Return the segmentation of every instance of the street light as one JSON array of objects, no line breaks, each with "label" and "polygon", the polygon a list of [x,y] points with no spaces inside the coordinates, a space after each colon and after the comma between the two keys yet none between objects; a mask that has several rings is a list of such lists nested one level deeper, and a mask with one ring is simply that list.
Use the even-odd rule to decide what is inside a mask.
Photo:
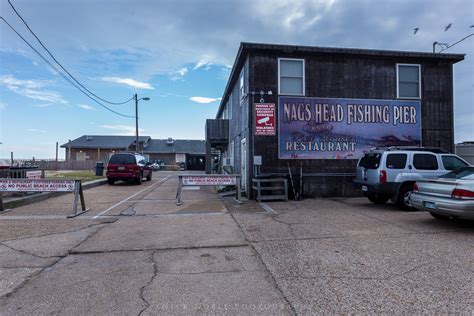
[{"label": "street light", "polygon": [[136,116],[135,114],[136,122],[136,152],[139,152],[139,139],[138,122],[138,101],[141,100],[148,101],[151,99],[148,97],[146,97],[138,99],[138,98],[137,94],[134,95],[135,101],[135,108]]}]

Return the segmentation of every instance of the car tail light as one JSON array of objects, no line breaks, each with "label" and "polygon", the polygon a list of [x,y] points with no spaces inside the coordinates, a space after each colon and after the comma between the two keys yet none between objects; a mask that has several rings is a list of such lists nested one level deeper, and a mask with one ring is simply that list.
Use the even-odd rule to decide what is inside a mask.
[{"label": "car tail light", "polygon": [[474,192],[472,191],[461,189],[454,189],[452,192],[452,198],[459,199],[474,199]]},{"label": "car tail light", "polygon": [[413,190],[411,191],[415,192],[419,192],[419,189],[417,184],[416,182],[413,186]]},{"label": "car tail light", "polygon": [[379,176],[380,183],[386,183],[387,181],[387,174],[385,170],[381,170],[380,173],[380,178]]}]

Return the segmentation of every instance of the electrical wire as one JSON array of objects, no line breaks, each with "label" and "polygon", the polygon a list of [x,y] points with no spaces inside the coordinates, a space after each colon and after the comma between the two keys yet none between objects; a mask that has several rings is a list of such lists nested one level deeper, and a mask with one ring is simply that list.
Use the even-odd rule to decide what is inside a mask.
[{"label": "electrical wire", "polygon": [[98,99],[109,104],[118,105],[124,104],[129,102],[133,100],[134,99],[133,97],[125,101],[121,102],[115,102],[109,101],[100,97],[91,91],[83,85],[60,63],[38,37],[29,26],[27,23],[14,7],[10,0],[8,0],[8,2],[17,16],[20,18],[30,32],[36,39],[39,43],[46,51],[56,64],[60,66],[62,70],[66,72],[76,83],[89,93]]},{"label": "electrical wire", "polygon": [[450,45],[446,46],[447,47],[442,49],[437,53],[440,53],[446,50],[463,41],[472,36],[474,36],[474,33],[471,34],[456,42]]},{"label": "electrical wire", "polygon": [[135,116],[131,116],[120,113],[111,109],[97,100],[93,98],[72,81],[65,75],[53,64],[48,60],[37,50],[20,34],[2,17],[0,15],[0,19],[4,21],[26,44],[46,63],[59,74],[67,81],[77,89],[93,101],[109,111],[117,115],[124,117],[131,118],[135,118]]}]

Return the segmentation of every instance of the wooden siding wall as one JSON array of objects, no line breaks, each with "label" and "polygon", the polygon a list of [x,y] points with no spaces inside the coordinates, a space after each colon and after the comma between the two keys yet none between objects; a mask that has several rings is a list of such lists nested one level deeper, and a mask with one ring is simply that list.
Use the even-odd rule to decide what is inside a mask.
[{"label": "wooden siding wall", "polygon": [[[273,52],[261,52],[250,56],[249,66],[251,75],[249,90],[273,90],[273,96],[265,96],[265,101],[278,104],[278,57],[305,58],[305,97],[316,97],[378,99],[396,99],[396,63],[421,64],[422,88],[421,102],[422,112],[422,142],[424,146],[437,146],[453,152],[453,105],[452,66],[449,61],[439,61],[385,57],[367,57],[352,55],[333,55],[325,54],[308,56],[295,54],[277,55]],[[360,194],[352,188],[352,177],[331,176],[325,177],[313,175],[323,173],[337,174],[344,173],[354,173],[357,160],[279,160],[278,155],[278,136],[253,136],[253,150],[250,155],[262,155],[261,173],[288,173],[288,162],[294,173],[299,173],[301,165],[304,173],[314,174],[309,177],[304,177],[304,192],[306,196],[351,196]],[[252,110],[249,114],[251,120],[253,116]]]},{"label": "wooden siding wall", "polygon": [[[240,173],[241,167],[241,140],[245,138],[247,139],[248,150],[247,151],[248,155],[247,160],[249,160],[251,148],[249,136],[249,107],[251,103],[248,101],[252,98],[251,94],[243,99],[240,98],[239,89],[240,79],[239,79],[232,88],[232,116],[229,120],[229,147],[232,141],[234,141],[234,162],[233,169],[235,173]],[[241,71],[244,71],[244,78],[245,92],[251,92],[249,84],[249,62],[247,58]],[[247,176],[250,180],[251,175],[249,168],[247,168],[248,173]],[[223,156],[227,157],[227,152],[223,151]],[[227,102],[227,106],[229,106],[229,102]],[[240,72],[238,77],[240,78]]]}]

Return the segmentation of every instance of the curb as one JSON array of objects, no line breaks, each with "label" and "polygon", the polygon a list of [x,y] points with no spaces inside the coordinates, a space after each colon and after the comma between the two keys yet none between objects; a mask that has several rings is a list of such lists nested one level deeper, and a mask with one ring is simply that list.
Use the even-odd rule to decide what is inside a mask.
[{"label": "curb", "polygon": [[[52,197],[55,197],[67,194],[71,194],[71,192],[47,192],[43,193],[13,199],[8,201],[4,201],[3,203],[5,211],[8,209],[31,204],[45,200]],[[82,184],[82,188],[85,190],[89,189],[106,184],[108,179],[97,179],[99,180],[90,181]]]}]

